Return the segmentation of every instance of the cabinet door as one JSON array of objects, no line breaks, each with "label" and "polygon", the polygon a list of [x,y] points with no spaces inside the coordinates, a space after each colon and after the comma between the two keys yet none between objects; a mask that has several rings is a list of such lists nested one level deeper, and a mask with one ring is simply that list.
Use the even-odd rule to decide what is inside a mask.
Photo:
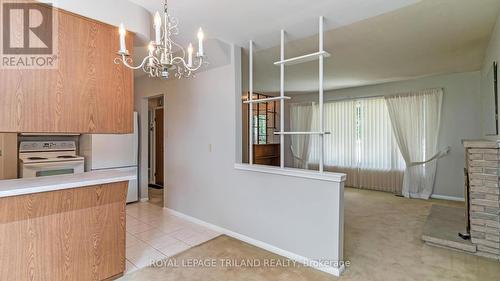
[{"label": "cabinet door", "polygon": [[17,134],[6,134],[0,133],[0,180],[13,179],[17,178],[18,173],[17,172],[18,163],[17,140]]},{"label": "cabinet door", "polygon": [[0,134],[0,180],[3,180],[4,178],[4,161],[5,163],[4,156],[5,152],[4,143],[4,139],[3,134]]},{"label": "cabinet door", "polygon": [[[64,133],[130,133],[133,129],[133,72],[122,65],[118,65],[113,62],[118,48],[118,28],[63,11],[57,10],[58,24],[58,68],[50,70],[0,70],[0,132]],[[133,35],[128,33],[127,47],[132,52]]]}]

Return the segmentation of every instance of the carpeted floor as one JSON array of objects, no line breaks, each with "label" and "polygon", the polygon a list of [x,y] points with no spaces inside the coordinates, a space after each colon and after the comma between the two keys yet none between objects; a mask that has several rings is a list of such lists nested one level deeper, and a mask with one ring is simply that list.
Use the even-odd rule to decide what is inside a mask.
[{"label": "carpeted floor", "polygon": [[[323,281],[332,280],[330,275],[303,266],[298,264],[295,265],[288,260],[282,257],[224,235],[216,238],[171,258],[164,263],[156,265],[158,267],[153,267],[145,268],[124,276],[119,280],[142,281],[193,281],[197,280],[201,281],[246,280],[259,281],[263,280],[284,281],[306,281],[310,280]],[[271,263],[287,265],[270,267]],[[194,264],[201,262],[205,263],[203,266]]]},{"label": "carpeted floor", "polygon": [[[214,267],[175,267],[145,268],[125,276],[122,280],[152,281],[157,280],[167,281],[171,280],[180,281],[210,280],[227,281],[249,280],[253,281],[308,280],[390,281],[409,280],[421,281],[426,280],[468,280],[487,281],[500,280],[500,262],[445,249],[425,245],[421,239],[425,222],[433,204],[459,206],[459,203],[432,200],[426,201],[401,198],[385,193],[352,189],[347,188],[345,194],[345,258],[351,265],[340,279],[309,268],[301,267],[253,268],[243,267],[229,268],[220,266]],[[178,255],[174,257],[180,264],[184,261],[227,258],[236,260],[249,259],[280,259],[280,257],[266,251],[228,237],[222,236]]]}]

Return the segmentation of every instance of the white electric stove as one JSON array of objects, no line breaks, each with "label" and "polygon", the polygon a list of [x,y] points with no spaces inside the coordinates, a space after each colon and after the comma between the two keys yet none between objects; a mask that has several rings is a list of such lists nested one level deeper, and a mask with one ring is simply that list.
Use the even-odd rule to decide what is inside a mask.
[{"label": "white electric stove", "polygon": [[76,143],[73,141],[54,141],[30,142],[21,142],[19,149],[19,173],[21,178],[27,178],[47,176],[67,174],[82,173],[84,172],[84,157],[78,156],[76,153]]}]

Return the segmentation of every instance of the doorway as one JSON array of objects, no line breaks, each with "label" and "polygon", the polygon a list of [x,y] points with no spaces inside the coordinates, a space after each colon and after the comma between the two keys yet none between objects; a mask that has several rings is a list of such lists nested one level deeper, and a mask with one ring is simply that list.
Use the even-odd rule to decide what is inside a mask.
[{"label": "doorway", "polygon": [[148,197],[150,203],[163,207],[164,201],[165,180],[164,171],[164,101],[162,96],[148,99],[148,122],[149,130],[148,139],[149,145],[148,158]]}]

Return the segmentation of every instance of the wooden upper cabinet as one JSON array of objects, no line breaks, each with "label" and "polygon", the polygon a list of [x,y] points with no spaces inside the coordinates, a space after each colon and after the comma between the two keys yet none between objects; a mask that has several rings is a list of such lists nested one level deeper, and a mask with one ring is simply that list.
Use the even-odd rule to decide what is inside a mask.
[{"label": "wooden upper cabinet", "polygon": [[[0,68],[0,132],[59,133],[129,133],[133,131],[133,71],[120,64],[115,64],[114,59],[119,48],[119,28],[61,10],[56,11],[58,22],[57,47],[58,67],[50,70],[44,69],[8,70]],[[127,32],[127,47],[132,53],[133,33]]]}]

